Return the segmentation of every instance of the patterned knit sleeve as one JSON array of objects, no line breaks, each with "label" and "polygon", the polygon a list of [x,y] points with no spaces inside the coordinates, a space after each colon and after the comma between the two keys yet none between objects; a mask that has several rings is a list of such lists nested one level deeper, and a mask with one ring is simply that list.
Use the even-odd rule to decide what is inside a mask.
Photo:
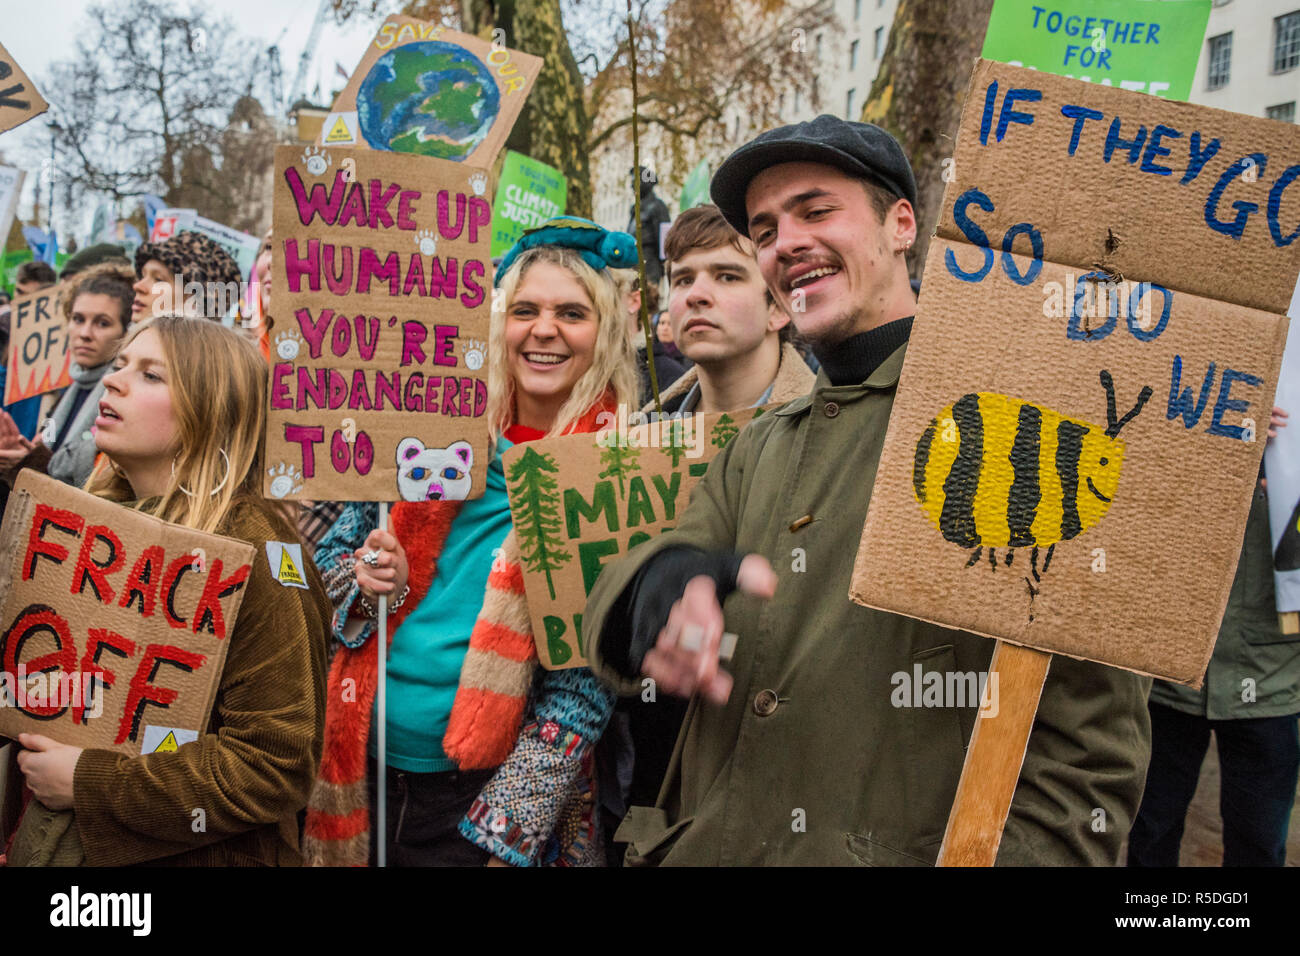
[{"label": "patterned knit sleeve", "polygon": [[553,844],[565,805],[576,798],[584,775],[584,759],[601,735],[613,711],[615,697],[587,667],[541,672],[515,747],[460,823],[459,830],[467,839],[505,861],[518,866],[533,866],[547,861],[546,849]]},{"label": "patterned knit sleeve", "polygon": [[378,507],[375,503],[352,502],[345,507],[338,519],[320,540],[314,553],[314,559],[325,583],[327,595],[335,610],[332,627],[334,638],[347,647],[360,647],[375,632],[375,621],[367,620],[358,634],[350,639],[343,636],[343,626],[359,594],[354,568],[354,551],[363,545],[370,532],[378,526]]}]

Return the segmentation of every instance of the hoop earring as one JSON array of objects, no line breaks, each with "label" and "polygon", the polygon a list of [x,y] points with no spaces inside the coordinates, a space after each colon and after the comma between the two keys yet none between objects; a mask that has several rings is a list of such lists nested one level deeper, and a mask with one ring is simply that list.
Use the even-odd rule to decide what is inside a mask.
[{"label": "hoop earring", "polygon": [[[218,450],[226,464],[226,472],[222,480],[218,486],[210,492],[210,496],[215,496],[220,492],[228,480],[230,475],[230,464],[227,454],[223,448]],[[193,497],[192,493],[182,484],[178,482],[176,486],[188,497]],[[174,456],[171,469],[173,478],[175,477],[175,458],[178,456]]]}]

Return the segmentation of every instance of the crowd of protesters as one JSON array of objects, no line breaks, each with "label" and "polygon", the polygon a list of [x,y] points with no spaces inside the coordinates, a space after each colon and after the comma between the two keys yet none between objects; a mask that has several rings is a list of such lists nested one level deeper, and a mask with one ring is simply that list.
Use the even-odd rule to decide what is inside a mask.
[{"label": "crowd of protesters", "polygon": [[[18,294],[61,283],[73,382],[61,395],[26,400],[0,414],[0,479],[30,468],[170,522],[251,542],[257,552],[207,733],[171,754],[132,757],[25,734],[19,740],[23,814],[5,849],[8,865],[373,865],[382,842],[390,865],[934,864],[976,716],[974,707],[896,708],[889,675],[914,668],[987,672],[993,641],[850,602],[847,589],[917,303],[905,256],[916,237],[916,182],[900,145],[881,128],[827,117],[766,132],[736,150],[714,175],[711,204],[684,211],[667,231],[662,288],[591,254],[589,231],[546,222],[546,243],[522,242],[501,261],[488,341],[490,454],[484,495],[471,501],[398,502],[382,527],[376,505],[336,502],[272,504],[261,496],[274,245],[266,234],[250,314],[225,326],[240,271],[222,247],[191,231],[139,247],[130,264],[115,246],[86,249],[59,274],[37,262],[18,270]],[[1274,609],[1266,498],[1253,500],[1236,578],[1204,689],[1192,691],[1098,664],[1057,656],[1049,672],[1000,848],[999,863],[1115,865],[1127,838],[1129,865],[1177,865],[1183,826],[1212,730],[1222,762],[1225,864],[1282,865],[1300,763],[1300,638],[1280,633]],[[751,423],[712,463],[673,528],[604,567],[583,613],[585,667],[548,671],[537,660],[501,459],[508,447],[550,436],[597,431],[599,416],[623,407],[666,416],[755,408],[776,409]],[[266,542],[303,540],[313,558],[305,589],[279,587],[267,567]],[[381,597],[389,606],[386,749],[380,755],[374,724],[378,671],[376,618]],[[1257,679],[1258,699],[1241,707],[1227,683],[1245,669]],[[605,244],[635,257],[634,237],[614,232]],[[733,657],[719,661],[724,630],[741,635]],[[803,549],[810,574],[788,571],[791,549]],[[385,832],[376,813],[381,769],[385,776]],[[649,346],[640,318],[643,297],[655,327]],[[190,827],[193,807],[207,810],[202,832]],[[474,467],[468,445],[451,471]],[[1275,408],[1269,437],[1287,417]]]}]

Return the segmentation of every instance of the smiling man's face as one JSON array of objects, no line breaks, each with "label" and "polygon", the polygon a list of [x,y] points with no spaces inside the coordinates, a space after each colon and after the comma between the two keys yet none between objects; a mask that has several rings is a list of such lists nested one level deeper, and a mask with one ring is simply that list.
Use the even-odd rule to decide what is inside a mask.
[{"label": "smiling man's face", "polygon": [[745,195],[750,231],[762,277],[784,311],[791,315],[800,334],[810,342],[832,345],[881,323],[882,310],[887,310],[900,280],[906,282],[906,267],[896,250],[915,235],[915,220],[907,202],[895,203],[882,224],[869,198],[863,181],[825,164],[798,162],[775,165],[762,171],[751,182]]}]

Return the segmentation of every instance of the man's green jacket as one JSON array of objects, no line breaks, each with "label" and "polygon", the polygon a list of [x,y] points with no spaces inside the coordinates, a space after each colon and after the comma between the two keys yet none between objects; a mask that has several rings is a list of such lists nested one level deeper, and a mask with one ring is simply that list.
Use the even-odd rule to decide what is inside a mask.
[{"label": "man's green jacket", "polygon": [[[711,464],[674,530],[645,543],[601,573],[585,609],[583,632],[591,667],[626,693],[644,693],[642,677],[616,673],[598,645],[628,640],[626,621],[608,621],[610,608],[647,559],[669,546],[762,554],[779,575],[775,599],[765,602],[734,592],[724,604],[727,629],[740,637],[733,661],[734,691],[724,707],[696,701],[688,713],[656,808],[633,808],[618,835],[630,841],[627,861],[696,865],[929,865],[935,863],[979,704],[973,692],[962,706],[918,706],[904,686],[917,672],[938,671],[955,690],[988,669],[994,641],[858,605],[848,599],[849,583],[906,346],[893,353],[862,384],[832,387],[823,370],[810,394],[753,421]],[[1150,730],[1146,701],[1151,681],[1117,669],[1056,656],[1051,665],[1000,849],[999,864],[1114,864],[1139,803],[1149,756]]]}]

